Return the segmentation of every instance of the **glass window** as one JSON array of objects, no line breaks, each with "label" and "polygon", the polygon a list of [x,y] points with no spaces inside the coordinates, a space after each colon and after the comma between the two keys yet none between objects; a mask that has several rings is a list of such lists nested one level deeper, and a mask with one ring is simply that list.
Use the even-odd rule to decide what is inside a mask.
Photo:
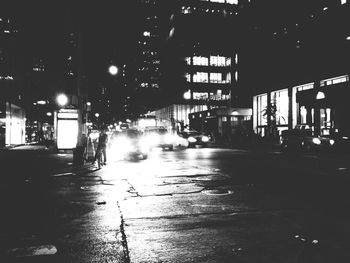
[{"label": "glass window", "polygon": [[287,125],[288,123],[289,102],[288,92],[288,88],[284,90],[273,92],[271,94],[271,103],[276,103],[276,124],[279,125]]},{"label": "glass window", "polygon": [[207,57],[195,56],[193,58],[193,65],[195,65],[208,66],[208,62],[209,62]]},{"label": "glass window", "polygon": [[221,83],[222,81],[222,74],[220,73],[210,73],[210,83]]},{"label": "glass window", "polygon": [[208,83],[208,73],[206,72],[196,72],[193,76],[193,82]]},{"label": "glass window", "polygon": [[347,75],[343,75],[345,76],[341,76],[337,77],[324,80],[320,81],[320,86],[326,86],[340,83],[349,81],[349,76]]},{"label": "glass window", "polygon": [[263,125],[267,125],[267,118],[268,117],[264,116],[264,112],[267,106],[267,94],[265,94],[257,96],[257,114],[258,126]]},{"label": "glass window", "polygon": [[210,56],[210,65],[213,66],[225,66],[226,64],[226,58],[222,56]]},{"label": "glass window", "polygon": [[207,100],[208,98],[208,93],[204,92],[193,92],[193,99],[196,100]]},{"label": "glass window", "polygon": [[187,82],[191,82],[191,76],[188,72],[187,74],[186,72],[185,77],[187,81]]}]

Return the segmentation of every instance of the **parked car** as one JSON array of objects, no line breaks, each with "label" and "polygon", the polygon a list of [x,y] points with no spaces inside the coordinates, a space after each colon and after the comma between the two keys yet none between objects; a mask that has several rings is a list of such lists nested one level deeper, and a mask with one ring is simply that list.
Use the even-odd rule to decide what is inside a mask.
[{"label": "parked car", "polygon": [[174,144],[176,143],[175,140],[175,136],[168,131],[165,127],[161,126],[149,126],[144,129],[144,133],[145,139],[149,144],[152,148],[155,147],[161,147],[164,151],[164,149],[173,150]]},{"label": "parked car", "polygon": [[302,126],[297,126],[296,128],[282,131],[281,146],[282,150],[301,150],[305,151],[316,150],[322,150],[320,149],[327,150],[332,149],[335,143],[334,139],[324,136],[314,136],[312,130],[306,127]]},{"label": "parked car", "polygon": [[179,133],[178,135],[183,138],[185,138],[188,142],[188,147],[195,147],[196,145],[200,145],[205,147],[207,146],[209,141],[210,141],[210,137],[207,135],[203,133],[193,130],[187,130],[189,131],[184,131]]},{"label": "parked car", "polygon": [[327,137],[330,139],[334,140],[334,149],[336,152],[343,153],[349,153],[350,151],[350,134],[346,132],[337,132],[330,135],[324,136]]}]

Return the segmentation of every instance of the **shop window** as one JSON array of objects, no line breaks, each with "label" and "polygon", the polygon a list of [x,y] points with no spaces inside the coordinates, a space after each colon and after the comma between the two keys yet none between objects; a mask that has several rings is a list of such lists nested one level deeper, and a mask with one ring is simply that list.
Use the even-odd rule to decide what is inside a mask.
[{"label": "shop window", "polygon": [[264,116],[264,112],[267,106],[267,94],[265,94],[257,96],[257,116],[258,126],[265,125],[267,125],[267,119],[265,115]]},{"label": "shop window", "polygon": [[289,104],[288,89],[283,90],[274,92],[271,93],[271,99],[272,99],[271,103],[275,103],[276,105],[276,124],[279,125],[287,125],[288,123]]}]

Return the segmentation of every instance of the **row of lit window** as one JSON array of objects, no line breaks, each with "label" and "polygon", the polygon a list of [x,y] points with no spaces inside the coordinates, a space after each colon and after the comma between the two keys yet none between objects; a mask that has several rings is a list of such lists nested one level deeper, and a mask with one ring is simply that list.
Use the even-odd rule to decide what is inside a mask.
[{"label": "row of lit window", "polygon": [[233,4],[237,5],[238,4],[238,0],[200,0],[203,1],[215,2],[220,3]]},{"label": "row of lit window", "polygon": [[195,13],[200,14],[206,13],[209,14],[209,13],[213,14],[217,13],[218,14],[225,15],[223,16],[230,14],[228,15],[233,15],[233,14],[237,15],[239,13],[235,12],[226,10],[221,8],[219,9],[201,8],[199,7],[183,6],[181,10],[181,13],[187,15]]},{"label": "row of lit window", "polygon": [[0,76],[0,80],[13,80],[14,79],[13,76],[6,75],[8,76]]},{"label": "row of lit window", "polygon": [[43,65],[36,65],[33,67],[33,71],[40,72],[44,72],[45,70],[45,66]]},{"label": "row of lit window", "polygon": [[154,56],[158,55],[158,52],[156,51],[144,50],[146,51],[142,51],[142,55]]},{"label": "row of lit window", "polygon": [[192,75],[192,80],[191,78],[191,74],[187,73],[185,75],[187,82],[200,83],[216,83],[227,84],[231,83],[231,73],[216,73],[200,72],[196,72],[196,73]]},{"label": "row of lit window", "polygon": [[159,37],[159,35],[154,33],[152,33],[149,31],[144,31],[143,34],[144,37],[156,37],[154,38]]},{"label": "row of lit window", "polygon": [[342,76],[334,78],[323,80],[320,82],[320,86],[325,86],[332,85],[345,82],[349,81],[349,76],[347,75],[343,76]]},{"label": "row of lit window", "polygon": [[[231,59],[230,57],[218,56],[212,56],[208,57],[200,56],[194,56],[191,58],[192,57],[187,57],[185,58],[187,65],[210,66],[217,66],[224,67],[231,66]],[[235,62],[238,63],[238,57],[236,53],[235,58]]]},{"label": "row of lit window", "polygon": [[[323,80],[320,81],[320,85],[321,87],[326,86],[333,85],[346,82],[349,82],[349,75],[344,75],[342,76],[336,77]],[[299,86],[298,86],[294,88],[298,91],[301,91],[311,89],[315,88],[314,87],[314,83],[308,83],[310,84],[306,84]]]},{"label": "row of lit window", "polygon": [[195,100],[214,100],[218,101],[223,100],[229,100],[230,98],[230,94],[224,94],[223,95],[222,90],[217,90],[217,92],[216,93],[210,92],[193,92],[192,95],[192,99]]},{"label": "row of lit window", "polygon": [[142,84],[141,82],[139,86],[142,88],[159,88],[159,84],[155,83],[147,83],[143,82]]},{"label": "row of lit window", "polygon": [[141,67],[137,70],[140,72],[148,71],[159,72],[159,67],[149,68],[151,67]]}]

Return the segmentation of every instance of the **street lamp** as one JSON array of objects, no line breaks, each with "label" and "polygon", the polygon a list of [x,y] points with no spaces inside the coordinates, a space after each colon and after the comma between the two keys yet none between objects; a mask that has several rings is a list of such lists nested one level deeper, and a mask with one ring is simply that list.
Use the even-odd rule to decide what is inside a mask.
[{"label": "street lamp", "polygon": [[183,94],[183,98],[186,100],[190,100],[191,98],[191,91],[189,90],[187,91]]},{"label": "street lamp", "polygon": [[56,100],[59,106],[63,107],[64,106],[68,103],[68,97],[64,94],[59,94],[56,98]]},{"label": "street lamp", "polygon": [[114,76],[118,73],[118,69],[117,66],[113,65],[110,65],[108,69],[109,73]]}]

